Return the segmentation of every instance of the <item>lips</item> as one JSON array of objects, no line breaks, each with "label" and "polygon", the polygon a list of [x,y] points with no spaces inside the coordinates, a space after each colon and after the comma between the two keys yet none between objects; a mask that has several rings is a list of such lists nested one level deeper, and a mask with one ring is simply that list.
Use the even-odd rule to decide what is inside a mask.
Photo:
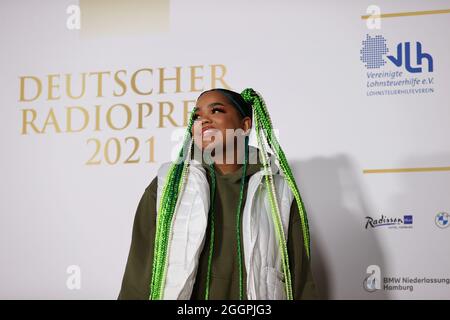
[{"label": "lips", "polygon": [[206,126],[202,128],[202,135],[205,131],[213,129],[215,129],[211,126]]},{"label": "lips", "polygon": [[202,136],[210,136],[214,134],[219,130],[211,126],[206,126],[202,128]]}]

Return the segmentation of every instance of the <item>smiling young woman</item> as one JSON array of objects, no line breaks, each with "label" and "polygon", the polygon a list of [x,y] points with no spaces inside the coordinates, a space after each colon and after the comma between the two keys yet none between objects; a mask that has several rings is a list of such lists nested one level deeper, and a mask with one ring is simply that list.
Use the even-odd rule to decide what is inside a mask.
[{"label": "smiling young woman", "polygon": [[[132,241],[119,299],[313,299],[317,297],[310,266],[310,239],[306,213],[293,175],[283,151],[273,133],[272,124],[262,97],[252,89],[245,89],[241,94],[225,89],[211,89],[200,94],[188,125],[185,142],[177,160],[161,165],[157,175],[146,189],[139,204],[134,221]],[[249,136],[252,129],[257,139],[257,146],[249,146]]]}]

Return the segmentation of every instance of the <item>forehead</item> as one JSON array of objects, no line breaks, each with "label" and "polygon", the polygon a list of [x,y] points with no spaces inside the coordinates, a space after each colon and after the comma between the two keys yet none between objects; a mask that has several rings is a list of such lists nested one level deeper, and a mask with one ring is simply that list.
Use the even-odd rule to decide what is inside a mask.
[{"label": "forehead", "polygon": [[229,105],[229,101],[228,100],[224,95],[217,91],[211,91],[201,95],[197,100],[196,105],[196,109],[200,109],[208,107],[209,104],[217,102],[221,103],[225,105]]}]

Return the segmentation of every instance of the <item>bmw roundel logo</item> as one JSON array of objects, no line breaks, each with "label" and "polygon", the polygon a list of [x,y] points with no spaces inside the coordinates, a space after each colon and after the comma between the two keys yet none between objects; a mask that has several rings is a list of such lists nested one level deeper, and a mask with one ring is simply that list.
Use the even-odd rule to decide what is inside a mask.
[{"label": "bmw roundel logo", "polygon": [[449,227],[450,223],[450,216],[448,213],[444,212],[441,212],[436,215],[435,220],[436,225],[440,228],[445,228]]}]

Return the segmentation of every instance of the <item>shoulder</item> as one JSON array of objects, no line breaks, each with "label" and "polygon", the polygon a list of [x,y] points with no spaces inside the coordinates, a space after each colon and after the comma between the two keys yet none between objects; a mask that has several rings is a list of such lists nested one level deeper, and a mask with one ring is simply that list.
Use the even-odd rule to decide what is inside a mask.
[{"label": "shoulder", "polygon": [[165,162],[161,164],[157,171],[157,173],[155,177],[151,180],[150,184],[146,187],[145,192],[155,193],[156,195],[158,183],[158,179],[164,179],[168,172],[170,168],[171,162]]},{"label": "shoulder", "polygon": [[157,176],[155,176],[147,187],[146,186],[145,192],[147,193],[156,194],[157,190],[158,180]]},{"label": "shoulder", "polygon": [[165,162],[163,163],[162,163],[157,171],[157,176],[160,177],[165,177],[167,174],[172,164],[172,162]]}]

